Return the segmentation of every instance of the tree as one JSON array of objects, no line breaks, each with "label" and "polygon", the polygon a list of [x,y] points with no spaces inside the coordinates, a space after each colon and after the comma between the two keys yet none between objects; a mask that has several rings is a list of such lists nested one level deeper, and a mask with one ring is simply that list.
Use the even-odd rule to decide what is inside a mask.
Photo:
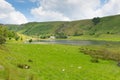
[{"label": "tree", "polygon": [[4,25],[0,25],[0,44],[4,44],[6,42],[7,30],[5,27],[2,26]]},{"label": "tree", "polygon": [[19,40],[20,36],[16,36],[15,39],[17,42]]},{"label": "tree", "polygon": [[50,35],[41,35],[40,38],[43,39],[50,38]]},{"label": "tree", "polygon": [[19,36],[13,31],[9,31],[7,37],[12,38],[16,38],[16,36]]},{"label": "tree", "polygon": [[30,39],[29,42],[30,44],[32,41],[32,39]]},{"label": "tree", "polygon": [[95,25],[99,23],[100,22],[100,18],[98,17],[96,17],[92,19],[92,21],[94,24]]},{"label": "tree", "polygon": [[78,32],[76,31],[73,36],[79,36],[83,35],[83,32]]},{"label": "tree", "polygon": [[65,34],[61,32],[62,33],[56,33],[55,37],[57,38],[66,39],[67,38],[67,34],[66,36]]},{"label": "tree", "polygon": [[0,44],[4,44],[6,41],[5,37],[1,36],[0,37]]},{"label": "tree", "polygon": [[4,25],[0,24],[0,44],[4,44],[6,42],[6,38],[12,39],[11,38],[15,37],[16,33],[7,29]]}]

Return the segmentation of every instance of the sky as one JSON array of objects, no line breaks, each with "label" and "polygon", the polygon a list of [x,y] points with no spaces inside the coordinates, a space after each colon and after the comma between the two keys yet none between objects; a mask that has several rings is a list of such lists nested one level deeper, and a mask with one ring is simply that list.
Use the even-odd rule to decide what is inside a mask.
[{"label": "sky", "polygon": [[112,15],[116,15],[120,14],[120,6],[119,4],[120,0],[0,0],[0,23],[7,24],[22,24],[30,22],[37,22],[54,21],[71,21],[75,20],[90,19],[94,17],[100,17]]}]

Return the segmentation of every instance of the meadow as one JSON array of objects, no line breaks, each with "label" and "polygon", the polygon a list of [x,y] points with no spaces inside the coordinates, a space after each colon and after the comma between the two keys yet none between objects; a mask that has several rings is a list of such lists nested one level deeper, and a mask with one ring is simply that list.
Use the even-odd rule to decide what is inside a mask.
[{"label": "meadow", "polygon": [[[83,35],[83,36],[71,36],[69,37],[70,40],[96,40],[96,41],[120,41],[120,38],[119,35],[102,34],[102,35],[100,35],[100,36],[99,35],[93,35],[93,36],[90,36],[90,35]],[[99,37],[98,36],[99,36]]]},{"label": "meadow", "polygon": [[[99,63],[93,63],[89,60],[91,60],[91,57],[82,53],[79,48],[83,47],[81,46],[64,45],[52,44],[27,44],[19,43],[9,42],[4,45],[0,46],[0,80],[120,80],[120,67],[117,66],[117,62],[110,60],[103,60],[99,59]],[[26,65],[30,67],[28,68],[20,67],[20,65]]]}]

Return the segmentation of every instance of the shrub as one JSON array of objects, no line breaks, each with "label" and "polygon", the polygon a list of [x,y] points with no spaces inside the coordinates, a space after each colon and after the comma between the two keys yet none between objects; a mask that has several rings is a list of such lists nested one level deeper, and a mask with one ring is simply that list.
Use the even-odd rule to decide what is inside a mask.
[{"label": "shrub", "polygon": [[28,61],[29,62],[33,62],[30,58]]},{"label": "shrub", "polygon": [[63,33],[56,33],[55,37],[59,39],[59,38],[62,39],[66,39],[67,37],[68,36]]},{"label": "shrub", "polygon": [[21,38],[21,42],[23,40],[22,36]]},{"label": "shrub", "polygon": [[96,58],[92,58],[91,61],[93,63],[99,63],[99,60]]},{"label": "shrub", "polygon": [[9,37],[9,41],[10,40],[13,38]]},{"label": "shrub", "polygon": [[44,35],[40,36],[41,39],[46,39],[46,36],[42,36]]},{"label": "shrub", "polygon": [[4,44],[6,41],[5,37],[1,36],[0,37],[0,44]]},{"label": "shrub", "polygon": [[40,38],[43,39],[50,38],[50,36],[48,35],[41,35]]},{"label": "shrub", "polygon": [[84,34],[82,33],[75,32],[73,36],[80,36]]},{"label": "shrub", "polygon": [[32,39],[30,39],[29,42],[30,44],[32,41]]},{"label": "shrub", "polygon": [[20,36],[16,36],[15,39],[17,42],[19,40]]},{"label": "shrub", "polygon": [[95,25],[99,23],[100,22],[100,18],[98,17],[96,17],[92,19],[92,21],[94,24]]},{"label": "shrub", "polygon": [[90,35],[95,35],[95,33],[93,32],[91,33],[88,34]]}]

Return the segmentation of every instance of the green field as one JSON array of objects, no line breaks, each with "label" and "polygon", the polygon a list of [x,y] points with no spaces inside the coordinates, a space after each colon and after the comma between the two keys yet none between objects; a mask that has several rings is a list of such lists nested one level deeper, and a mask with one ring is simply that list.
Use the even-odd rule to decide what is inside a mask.
[{"label": "green field", "polygon": [[[0,47],[0,80],[120,80],[120,67],[118,67],[116,62],[109,60],[100,60],[100,62],[98,63],[93,63],[89,60],[91,60],[91,57],[80,52],[79,48],[81,48],[81,46],[64,45],[50,44],[32,44],[14,43],[10,43],[10,42],[5,45],[1,46]],[[26,69],[18,67],[19,63],[20,64],[24,65],[25,64],[31,67],[28,69]]]}]

